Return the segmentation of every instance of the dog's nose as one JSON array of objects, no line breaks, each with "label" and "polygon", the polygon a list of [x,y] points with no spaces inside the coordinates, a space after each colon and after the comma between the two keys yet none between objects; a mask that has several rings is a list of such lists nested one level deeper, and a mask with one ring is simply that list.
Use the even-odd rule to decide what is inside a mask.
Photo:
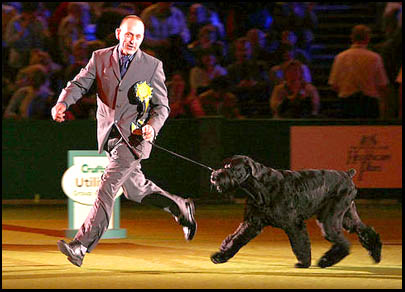
[{"label": "dog's nose", "polygon": [[217,171],[213,171],[211,174],[211,178],[210,179],[213,184],[217,179],[218,176]]}]

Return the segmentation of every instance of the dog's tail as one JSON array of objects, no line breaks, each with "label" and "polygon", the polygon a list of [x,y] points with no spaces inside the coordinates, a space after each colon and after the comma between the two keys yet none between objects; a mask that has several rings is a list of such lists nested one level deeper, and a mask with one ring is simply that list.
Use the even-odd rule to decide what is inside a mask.
[{"label": "dog's tail", "polygon": [[348,170],[347,173],[352,179],[356,173],[356,170],[352,168]]}]

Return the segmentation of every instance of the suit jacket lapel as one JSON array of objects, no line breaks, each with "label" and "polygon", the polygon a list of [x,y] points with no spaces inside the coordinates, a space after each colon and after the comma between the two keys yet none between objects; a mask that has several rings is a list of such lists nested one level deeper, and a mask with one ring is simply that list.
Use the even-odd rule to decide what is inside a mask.
[{"label": "suit jacket lapel", "polygon": [[113,49],[112,60],[112,65],[113,71],[116,76],[118,80],[121,80],[120,71],[119,59],[118,54],[118,45]]}]

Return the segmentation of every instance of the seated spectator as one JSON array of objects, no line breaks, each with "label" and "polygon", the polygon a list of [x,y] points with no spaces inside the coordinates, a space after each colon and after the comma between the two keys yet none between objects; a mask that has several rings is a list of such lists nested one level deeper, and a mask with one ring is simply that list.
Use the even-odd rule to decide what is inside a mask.
[{"label": "seated spectator", "polygon": [[9,58],[8,62],[10,67],[16,70],[14,74],[20,69],[28,65],[31,49],[39,49],[46,51],[48,36],[47,28],[41,18],[37,17],[35,13],[36,13],[38,6],[38,2],[22,2],[22,10],[20,15],[17,15],[8,22],[4,38],[9,49]]},{"label": "seated spectator", "polygon": [[202,27],[198,34],[198,39],[190,43],[187,47],[193,55],[194,57],[198,57],[202,50],[210,50],[214,53],[217,58],[218,63],[223,64],[225,63],[225,61],[227,50],[224,42],[220,41],[218,37],[218,33],[216,28],[210,24]]},{"label": "seated spectator", "polygon": [[270,46],[267,41],[266,34],[261,30],[256,28],[252,28],[254,29],[251,29],[247,32],[246,37],[251,44],[252,46],[252,59],[268,63],[272,62],[273,56],[272,50]]},{"label": "seated spectator", "polygon": [[72,54],[73,43],[80,39],[86,39],[86,28],[90,23],[89,9],[89,5],[85,2],[70,2],[68,6],[68,15],[62,19],[59,25],[58,29],[58,33],[59,49],[61,53],[62,61],[66,66],[75,62],[74,61]]},{"label": "seated spectator", "polygon": [[116,7],[105,7],[101,10],[100,15],[95,22],[96,26],[96,30],[95,34],[96,38],[106,43],[106,46],[113,46],[117,44],[117,40],[115,36],[115,29],[119,27],[122,20],[125,16],[130,14],[134,14],[138,15],[137,11],[133,10],[120,6]]},{"label": "seated spectator", "polygon": [[302,64],[298,61],[292,60],[284,67],[285,81],[278,85],[273,90],[270,101],[270,105],[274,118],[308,118],[317,116],[319,112],[320,102],[318,91],[311,83],[307,83],[303,78]]},{"label": "seated spectator", "polygon": [[296,46],[304,51],[308,54],[310,54],[311,47],[314,37],[313,31],[317,28],[318,24],[318,20],[316,15],[313,10],[316,2],[281,2],[281,6],[278,14],[275,21],[277,25],[277,29],[289,30],[295,33],[297,37]]},{"label": "seated spectator", "polygon": [[31,65],[20,70],[16,81],[18,88],[11,98],[5,110],[3,117],[7,119],[25,119],[29,118],[44,119],[49,119],[51,105],[53,94],[48,87],[44,86],[46,82],[47,72],[45,67],[39,64],[35,65]]},{"label": "seated spectator", "polygon": [[382,58],[379,54],[373,52],[367,48],[370,41],[371,33],[371,29],[364,25],[355,25],[351,31],[352,46],[348,49],[335,56],[332,66],[329,78],[328,83],[341,99],[341,117],[346,118],[368,118],[375,119],[381,117],[385,111],[386,101],[389,81],[385,69]]},{"label": "seated spectator", "polygon": [[185,16],[181,10],[173,6],[173,2],[158,2],[149,6],[143,10],[140,17],[141,17],[145,25],[145,37],[143,43],[143,48],[153,50],[156,57],[163,61],[166,69],[165,71],[170,74],[175,71],[187,69],[192,66],[192,55],[188,51],[186,46],[190,41],[190,33],[188,29]]},{"label": "seated spectator", "polygon": [[220,21],[218,16],[216,12],[209,9],[204,4],[198,3],[193,3],[189,8],[187,16],[187,23],[190,33],[190,38],[191,36],[190,42],[195,41],[202,27],[209,25],[213,25],[218,35],[218,39],[224,39],[224,26]]},{"label": "seated spectator", "polygon": [[250,42],[244,37],[237,39],[234,43],[234,49],[235,61],[226,68],[228,73],[227,76],[229,77],[231,84],[231,91],[236,95],[241,106],[242,114],[245,115],[256,115],[258,110],[260,110],[249,105],[259,104],[268,101],[270,89],[270,83],[267,71],[268,70],[266,63],[254,60],[252,60],[252,51]]},{"label": "seated spectator", "polygon": [[207,89],[212,79],[219,76],[226,75],[227,73],[226,69],[221,66],[217,64],[216,57],[211,50],[204,50],[200,51],[198,64],[190,70],[190,84],[192,92],[197,95],[201,93]]},{"label": "seated spectator", "polygon": [[240,113],[237,97],[230,91],[230,82],[227,76],[220,76],[213,79],[210,84],[210,89],[199,95],[199,99],[206,116],[222,116],[228,119],[240,119],[244,117]]},{"label": "seated spectator", "polygon": [[[285,80],[284,76],[284,72],[283,68],[292,61],[295,60],[300,61],[295,58],[295,54],[296,52],[292,46],[287,44],[285,44],[282,49],[277,52],[279,52],[283,59],[282,63],[279,64],[271,67],[269,73],[269,78],[274,86],[281,83]],[[311,73],[309,67],[305,64],[301,62],[302,66],[303,74],[303,78],[305,82],[310,83],[312,82],[312,78]]]},{"label": "seated spectator", "polygon": [[177,119],[178,118],[193,118],[200,117],[205,115],[199,100],[196,95],[191,92],[190,87],[188,83],[181,72],[175,72],[172,76],[170,81],[167,84],[168,94],[170,107],[170,111],[169,118]]}]

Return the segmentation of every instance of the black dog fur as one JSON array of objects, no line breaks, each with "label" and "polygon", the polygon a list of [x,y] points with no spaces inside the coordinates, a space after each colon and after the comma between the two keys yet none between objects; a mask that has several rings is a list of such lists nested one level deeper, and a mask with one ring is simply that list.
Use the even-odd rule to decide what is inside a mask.
[{"label": "black dog fur", "polygon": [[356,172],[353,168],[348,171],[326,170],[315,170],[311,169],[302,171],[278,170],[267,167],[246,156],[237,155],[225,161],[223,168],[212,172],[211,177],[211,183],[221,194],[239,188],[243,189],[247,195],[244,220],[235,231],[222,242],[220,250],[211,256],[211,260],[216,264],[226,262],[231,258],[245,245],[260,233],[265,226],[271,226],[283,229],[287,234],[294,253],[298,260],[296,267],[301,268],[308,268],[311,264],[311,250],[310,241],[305,224],[305,220],[315,216],[325,238],[333,244],[330,250],[325,253],[318,262],[318,266],[324,268],[336,264],[349,254],[350,244],[343,234],[343,229],[358,235],[360,243],[369,253],[376,263],[380,262],[382,244],[378,233],[371,227],[364,224],[358,215],[354,201],[357,191],[352,179]]}]

